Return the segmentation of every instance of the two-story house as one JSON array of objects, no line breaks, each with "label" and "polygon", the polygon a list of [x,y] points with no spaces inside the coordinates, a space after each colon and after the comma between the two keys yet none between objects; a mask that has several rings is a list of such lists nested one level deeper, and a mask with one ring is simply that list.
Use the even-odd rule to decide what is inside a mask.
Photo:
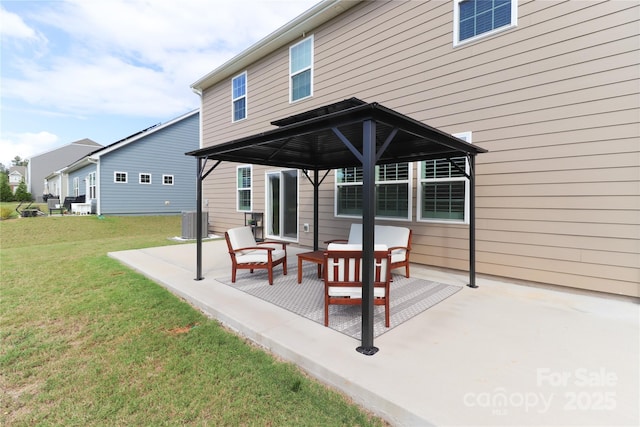
[{"label": "two-story house", "polygon": [[[476,160],[477,271],[488,275],[640,297],[640,33],[640,3],[616,1],[582,2],[495,0],[403,1],[325,0],[194,83],[191,88],[201,96],[202,132],[201,147],[207,147],[274,129],[273,121],[353,97],[380,104],[488,150]],[[377,174],[376,222],[409,226],[413,232],[412,262],[445,268],[465,270],[468,265],[469,194],[464,171],[470,167],[462,158],[456,168],[444,160],[401,163]],[[244,212],[264,212],[266,236],[311,247],[311,186],[299,171],[246,164],[222,163],[203,184],[204,204],[216,234],[243,223]],[[347,236],[349,225],[363,217],[360,203],[362,180],[359,168],[344,168],[329,174],[320,190],[320,241]]]},{"label": "two-story house", "polygon": [[51,189],[46,188],[46,179],[51,173],[59,170],[65,167],[79,158],[101,147],[101,145],[90,139],[85,138],[33,156],[29,160],[27,170],[28,179],[27,184],[28,190],[37,202],[42,202],[44,194],[50,193],[54,195],[60,195],[53,193]]},{"label": "two-story house", "polygon": [[28,181],[27,172],[27,167],[23,166],[10,166],[8,174],[8,180],[11,191],[15,194],[17,188],[21,182],[25,182],[25,185]]}]

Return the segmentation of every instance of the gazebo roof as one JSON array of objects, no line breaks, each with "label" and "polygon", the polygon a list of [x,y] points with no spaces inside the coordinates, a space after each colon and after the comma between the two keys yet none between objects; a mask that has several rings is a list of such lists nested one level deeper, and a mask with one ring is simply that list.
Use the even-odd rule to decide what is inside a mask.
[{"label": "gazebo roof", "polygon": [[362,122],[369,120],[375,122],[376,142],[376,152],[380,153],[375,164],[383,164],[425,160],[478,154],[487,151],[377,103],[367,103],[356,98],[346,100],[271,122],[277,128],[250,136],[237,139],[186,153],[193,156],[215,160],[312,170],[324,170],[363,165],[351,148],[362,154],[364,140]]},{"label": "gazebo roof", "polygon": [[[470,218],[469,222],[470,286],[475,288],[475,209],[474,170],[475,155],[487,151],[376,103],[367,103],[356,98],[351,98],[271,122],[277,128],[261,133],[185,153],[198,158],[197,219],[197,280],[201,280],[202,252],[202,180],[223,161],[301,169],[314,171],[314,250],[318,250],[318,188],[321,182],[318,171],[359,166],[363,168],[362,208],[363,238],[362,278],[363,286],[362,309],[362,344],[357,351],[372,356],[377,350],[373,343],[373,261],[375,210],[375,188],[374,169],[376,164],[383,164],[469,156],[470,171],[467,175],[470,181]],[[205,173],[204,167],[209,159],[217,162]]]}]

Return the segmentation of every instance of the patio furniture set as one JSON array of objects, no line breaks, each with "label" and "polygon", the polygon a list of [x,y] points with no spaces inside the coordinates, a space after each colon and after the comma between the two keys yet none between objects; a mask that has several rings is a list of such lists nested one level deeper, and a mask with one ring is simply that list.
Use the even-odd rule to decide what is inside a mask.
[{"label": "patio furniture set", "polygon": [[[323,280],[325,292],[324,323],[328,327],[329,317],[329,305],[336,304],[358,305],[362,303],[362,224],[352,224],[348,239],[327,241],[327,249],[297,254],[298,260],[298,284],[302,283],[302,263],[306,261],[317,264],[317,276]],[[389,328],[389,291],[392,270],[404,267],[406,278],[410,276],[409,265],[412,233],[410,229],[405,227],[375,225],[374,257],[374,305],[385,305],[385,325]],[[227,230],[225,237],[232,263],[232,284],[236,281],[237,269],[248,269],[252,274],[255,269],[267,269],[269,285],[273,285],[273,268],[279,265],[283,265],[283,274],[287,275],[287,260],[286,243],[273,241],[256,242],[250,227],[240,227]]]}]

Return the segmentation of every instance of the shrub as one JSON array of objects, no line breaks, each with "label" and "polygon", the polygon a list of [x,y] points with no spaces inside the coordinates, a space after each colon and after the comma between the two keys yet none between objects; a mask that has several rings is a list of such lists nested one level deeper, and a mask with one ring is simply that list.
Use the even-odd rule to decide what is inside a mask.
[{"label": "shrub", "polygon": [[11,208],[7,207],[1,207],[0,210],[0,219],[5,220],[5,219],[9,219],[12,215],[14,211]]}]

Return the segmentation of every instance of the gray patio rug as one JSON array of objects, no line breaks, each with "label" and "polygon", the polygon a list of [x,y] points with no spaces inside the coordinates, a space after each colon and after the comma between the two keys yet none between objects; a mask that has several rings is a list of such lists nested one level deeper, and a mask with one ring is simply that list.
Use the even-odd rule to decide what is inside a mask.
[{"label": "gray patio rug", "polygon": [[[236,283],[231,283],[231,275],[216,280],[323,325],[324,323],[324,289],[322,280],[317,278],[317,266],[308,262],[303,268],[303,277],[301,285],[297,283],[297,266],[288,266],[288,275],[283,275],[280,265],[274,271],[274,286],[268,284],[266,270],[256,270],[253,274],[246,270],[238,270]],[[405,278],[404,275],[394,274],[390,290],[390,329],[384,326],[384,306],[374,306],[374,337],[379,336],[444,300],[463,288],[459,286],[447,285],[417,278]],[[361,307],[333,305],[329,307],[329,327],[354,338],[360,341],[361,333]]]}]

